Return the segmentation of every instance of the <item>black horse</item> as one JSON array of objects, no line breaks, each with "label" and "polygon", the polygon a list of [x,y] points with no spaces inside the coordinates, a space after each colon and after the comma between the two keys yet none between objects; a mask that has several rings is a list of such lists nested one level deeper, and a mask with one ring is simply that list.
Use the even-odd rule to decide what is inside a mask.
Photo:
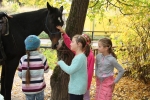
[{"label": "black horse", "polygon": [[59,39],[61,38],[61,35],[58,29],[56,29],[57,24],[62,26],[63,24],[62,15],[63,7],[62,5],[59,9],[51,6],[47,2],[47,8],[41,9],[36,11],[28,12],[13,15],[12,14],[13,18],[8,18],[9,26],[9,35],[5,36],[2,36],[2,41],[4,48],[5,53],[7,57],[8,58],[4,61],[3,62],[2,66],[1,81],[1,94],[4,96],[5,100],[11,100],[11,92],[13,83],[14,75],[18,66],[19,61],[22,55],[23,56],[25,53],[25,48],[24,41],[27,36],[32,34],[37,35],[38,35],[43,31],[45,31],[49,36],[52,42],[52,48],[55,49]]}]

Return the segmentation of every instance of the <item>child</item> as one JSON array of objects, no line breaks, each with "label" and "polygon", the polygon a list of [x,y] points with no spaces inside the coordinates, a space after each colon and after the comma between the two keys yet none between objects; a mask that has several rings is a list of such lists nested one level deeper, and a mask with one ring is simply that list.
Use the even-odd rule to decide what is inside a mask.
[{"label": "child", "polygon": [[49,67],[47,63],[47,58],[46,60],[45,56],[40,53],[39,52],[40,40],[37,36],[33,35],[29,35],[25,40],[25,46],[27,54],[21,57],[18,69],[18,74],[19,76],[22,80],[22,90],[25,94],[26,96],[26,100],[44,100],[44,89],[46,86],[44,79],[44,71],[46,74],[49,70]]},{"label": "child", "polygon": [[[87,64],[88,78],[88,84],[86,93],[84,95],[84,100],[90,100],[90,96],[89,91],[92,79],[94,67],[94,64],[95,60],[94,55],[92,51],[92,49],[91,49],[89,54],[87,58]],[[66,33],[61,27],[62,26],[57,26],[57,27],[60,31],[62,34],[64,42],[69,49],[70,49],[70,45],[71,41],[67,34]],[[89,36],[85,34],[83,34],[81,35],[85,38],[88,45],[89,46],[91,44],[91,40]]]},{"label": "child", "polygon": [[[98,43],[98,51],[102,54],[98,54],[96,57],[96,96],[95,100],[112,100],[112,95],[115,84],[118,82],[123,75],[124,74],[124,70],[118,63],[116,59],[116,56],[112,49],[112,44],[111,40],[107,38],[102,38],[104,39],[100,39]],[[119,71],[118,76],[114,79],[113,75],[114,67]]]},{"label": "child", "polygon": [[2,96],[0,93],[0,100],[4,100],[3,94]]},{"label": "child", "polygon": [[75,35],[72,39],[72,41],[70,45],[72,47],[70,47],[72,51],[76,52],[76,54],[72,61],[70,66],[66,65],[64,61],[60,60],[59,62],[58,60],[58,64],[61,68],[61,69],[70,75],[70,79],[68,88],[69,90],[70,100],[83,100],[83,96],[85,93],[87,89],[87,67],[86,69],[87,65],[87,58],[86,58],[89,54],[89,52],[90,48],[85,49],[88,44],[86,42],[85,38],[81,35]]}]

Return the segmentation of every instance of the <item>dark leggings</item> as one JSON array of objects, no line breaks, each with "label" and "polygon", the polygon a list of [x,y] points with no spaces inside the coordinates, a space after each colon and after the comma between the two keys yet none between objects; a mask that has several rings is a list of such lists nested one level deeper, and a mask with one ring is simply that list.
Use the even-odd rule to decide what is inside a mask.
[{"label": "dark leggings", "polygon": [[70,100],[83,100],[83,95],[78,95],[70,94]]}]

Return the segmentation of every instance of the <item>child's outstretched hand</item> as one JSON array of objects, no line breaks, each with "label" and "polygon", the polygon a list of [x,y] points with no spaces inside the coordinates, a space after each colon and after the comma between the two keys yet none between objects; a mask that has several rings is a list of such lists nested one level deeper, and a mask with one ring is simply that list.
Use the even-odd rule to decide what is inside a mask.
[{"label": "child's outstretched hand", "polygon": [[57,30],[58,28],[62,34],[66,33],[62,28],[61,26],[56,26]]}]

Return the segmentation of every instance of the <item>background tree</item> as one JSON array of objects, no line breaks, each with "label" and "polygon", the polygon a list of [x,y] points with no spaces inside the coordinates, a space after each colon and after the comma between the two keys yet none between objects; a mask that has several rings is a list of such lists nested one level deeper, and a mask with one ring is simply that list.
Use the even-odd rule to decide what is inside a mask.
[{"label": "background tree", "polygon": [[[99,18],[99,22],[100,22],[104,19],[102,18],[107,19],[108,15],[108,13],[115,13],[114,17],[110,17],[111,21],[109,28],[111,25],[113,29],[117,31],[121,31],[121,33],[119,34],[113,34],[111,37],[113,41],[116,45],[117,46],[115,49],[120,61],[122,62],[127,71],[126,70],[126,75],[136,79],[139,79],[145,83],[146,83],[150,82],[150,64],[149,59],[150,61],[149,52],[150,48],[149,43],[150,37],[149,39],[150,33],[150,17],[149,19],[150,13],[149,14],[150,8],[150,1],[146,0],[98,0],[90,0],[89,8],[88,11],[88,15],[92,20],[96,18],[97,14]],[[109,23],[105,21],[104,23]]]},{"label": "background tree", "polygon": [[114,4],[111,2],[108,3],[120,11],[121,15],[120,14],[118,20],[119,24],[119,29],[123,31],[122,32],[120,35],[114,36],[113,40],[117,42],[116,54],[120,55],[120,60],[121,58],[124,64],[124,67],[126,67],[126,75],[136,79],[139,79],[145,83],[146,83],[150,82],[150,64],[149,60],[150,60],[149,54],[150,46],[149,48],[150,31],[149,26],[150,28],[150,22],[149,17],[150,13],[148,11],[150,10],[149,5],[150,7],[150,3],[149,1],[139,0],[129,2],[125,2],[121,0],[117,0],[117,3]]},{"label": "background tree", "polygon": [[[86,15],[89,2],[89,0],[73,0],[72,3],[71,8],[67,22],[66,31],[70,37],[74,36],[76,34],[82,34],[83,29]],[[51,92],[51,100],[69,100],[68,89],[68,85],[69,77],[66,73],[61,70],[59,66],[56,66],[54,70],[50,80],[51,84],[52,91]],[[72,59],[74,55],[65,45],[63,42],[62,48],[58,51],[58,60],[63,59],[66,63],[70,65]]]},{"label": "background tree", "polygon": [[0,8],[2,5],[2,0],[0,0]]}]

